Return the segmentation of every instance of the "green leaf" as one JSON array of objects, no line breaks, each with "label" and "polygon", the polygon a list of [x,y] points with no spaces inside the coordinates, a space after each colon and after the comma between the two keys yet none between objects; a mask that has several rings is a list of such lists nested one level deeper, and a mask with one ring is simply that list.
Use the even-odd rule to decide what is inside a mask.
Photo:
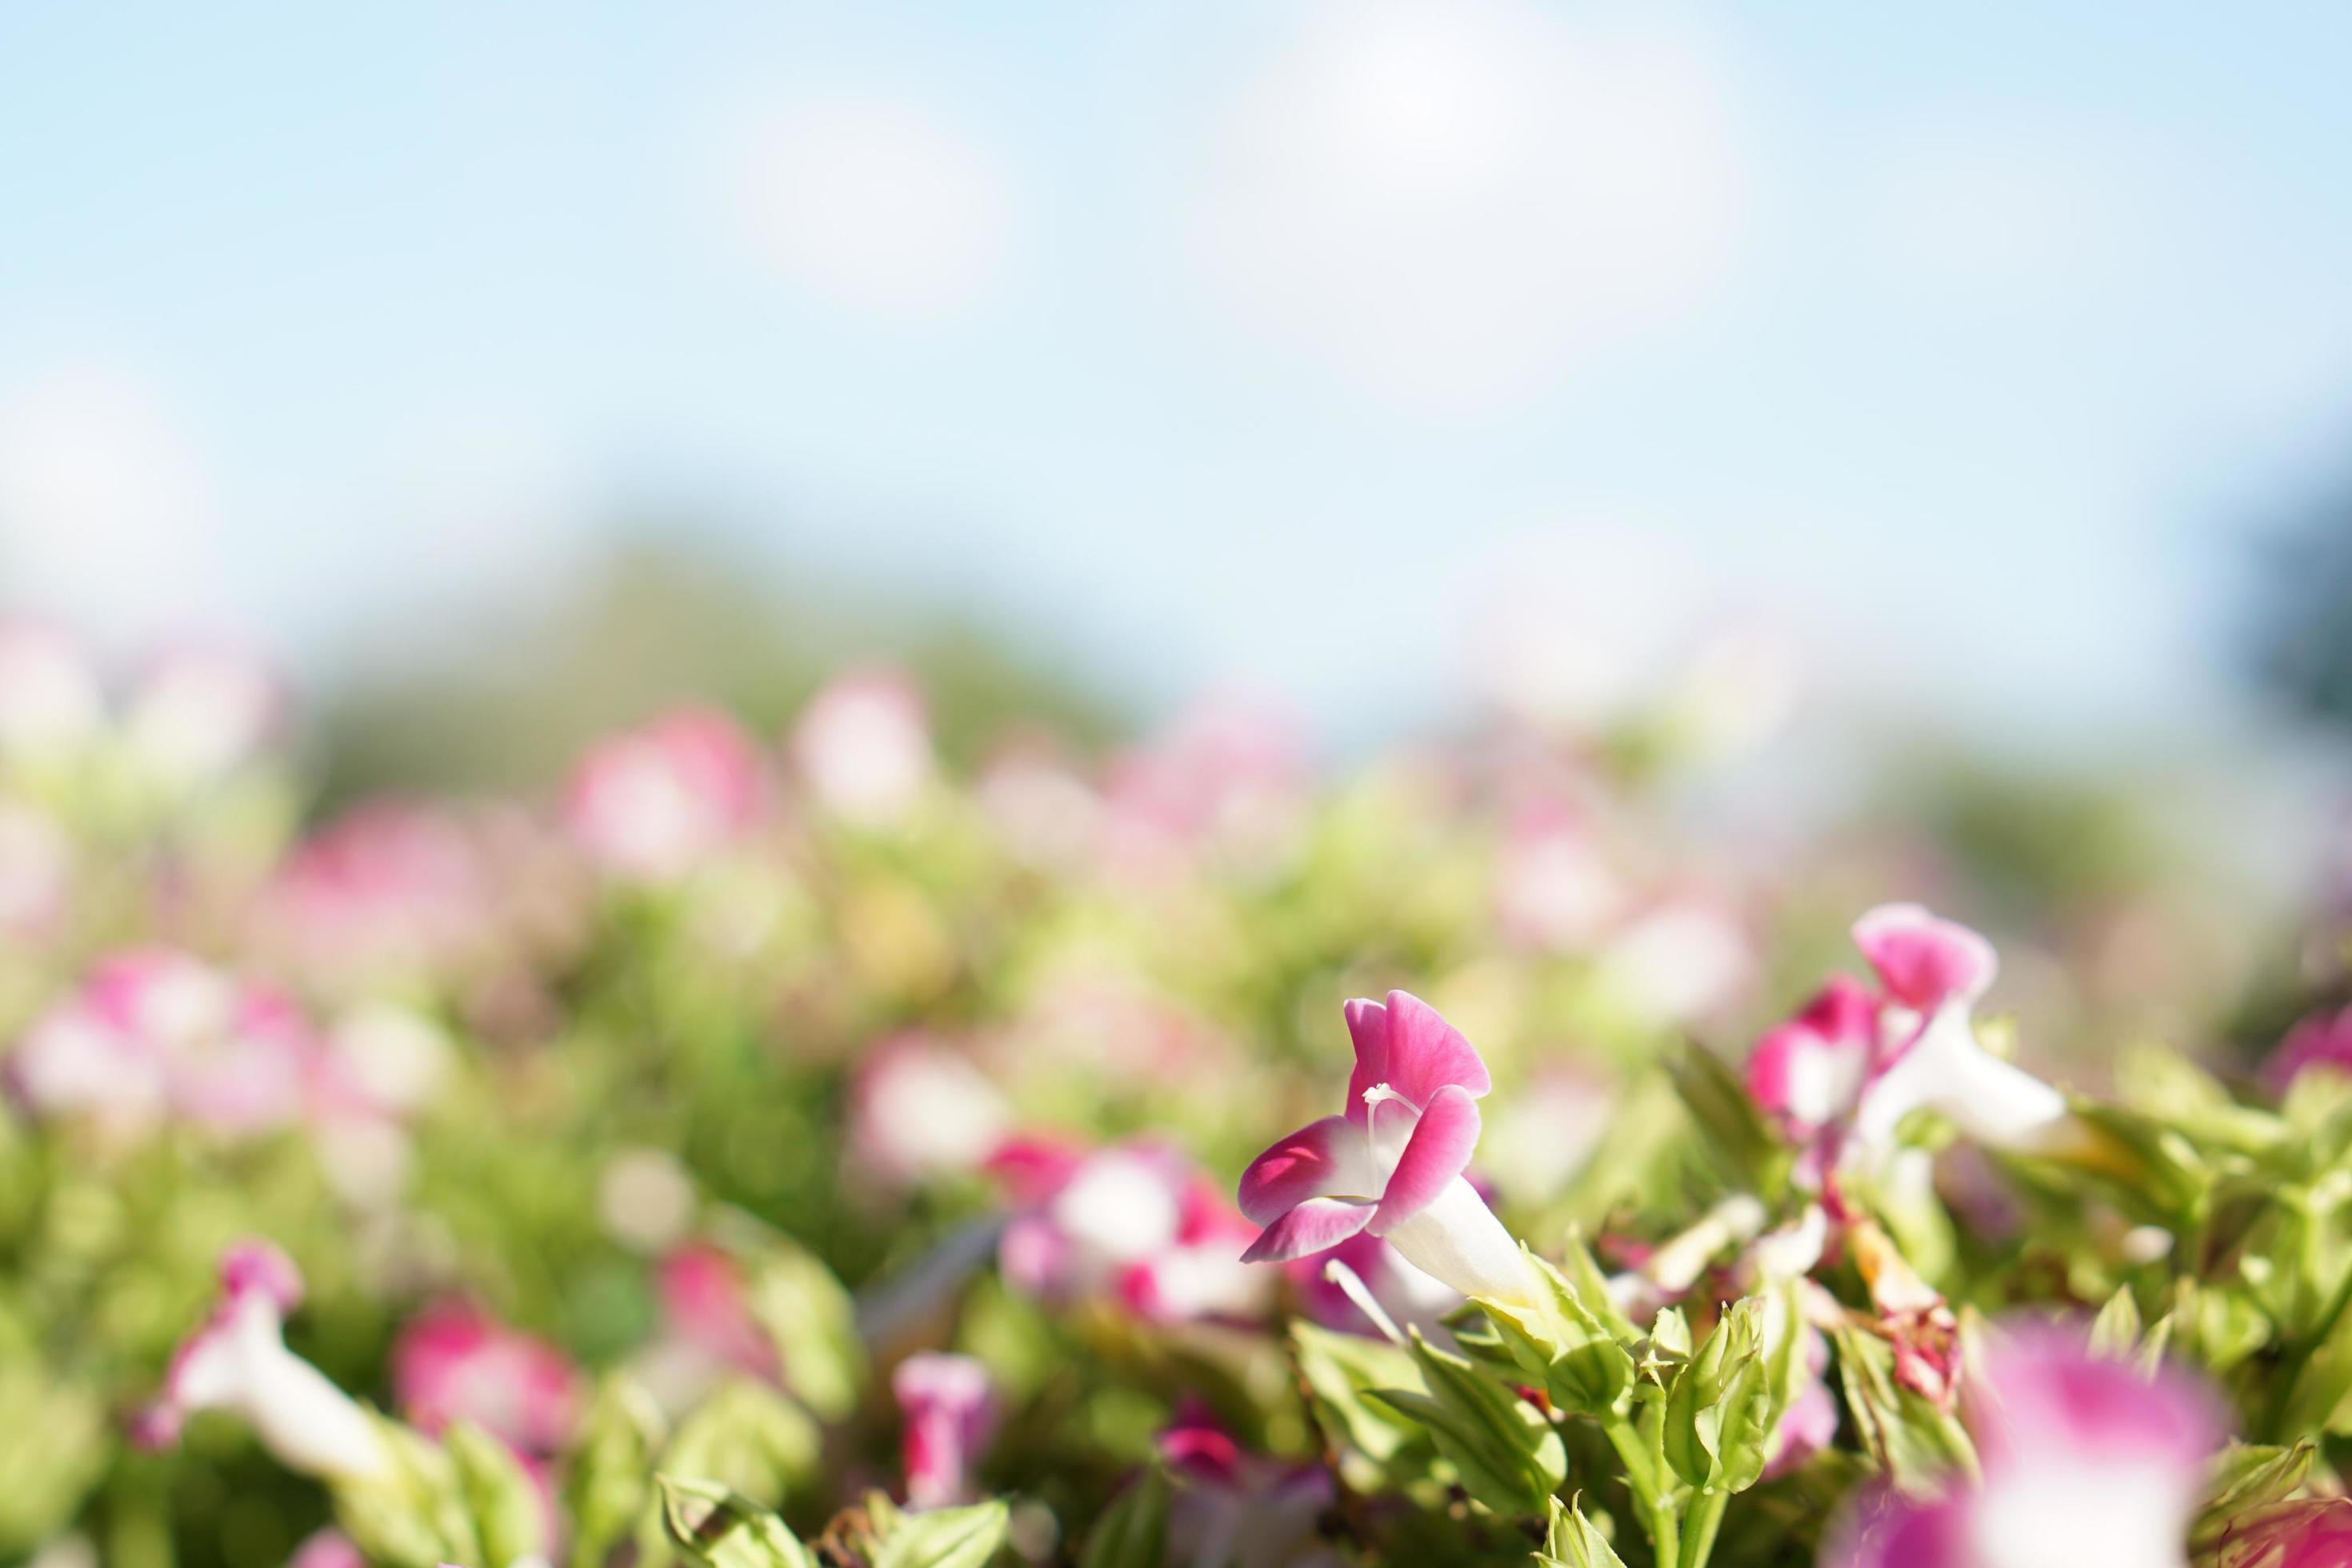
[{"label": "green leaf", "polygon": [[1563,1274],[1522,1245],[1528,1271],[1538,1281],[1537,1301],[1530,1306],[1484,1301],[1480,1303],[1517,1367],[1541,1382],[1557,1409],[1597,1417],[1616,1410],[1635,1379],[1634,1360]]},{"label": "green leaf", "polygon": [[986,1502],[914,1514],[901,1513],[883,1535],[873,1557],[873,1568],[982,1568],[1003,1548],[1010,1531],[1009,1506],[1001,1499]]},{"label": "green leaf", "polygon": [[1977,1468],[1973,1446],[1957,1419],[1912,1390],[1896,1384],[1893,1376],[1893,1352],[1884,1342],[1848,1325],[1832,1331],[1841,1380],[1857,1437],[1897,1489],[1915,1496],[1933,1495],[1955,1472],[1972,1476]]},{"label": "green leaf", "polygon": [[1535,1559],[1544,1568],[1624,1568],[1623,1563],[1610,1543],[1581,1512],[1580,1500],[1563,1505],[1556,1496],[1549,1500],[1549,1517],[1545,1545]]},{"label": "green leaf", "polygon": [[2130,1359],[2143,1332],[2141,1316],[2129,1285],[2117,1289],[2097,1314],[2090,1330],[2089,1347],[2092,1355],[2116,1361]]},{"label": "green leaf", "polygon": [[709,1479],[762,1502],[778,1500],[818,1472],[823,1437],[811,1416],[769,1384],[745,1376],[728,1382],[696,1406],[680,1424],[662,1458],[661,1468],[670,1473]]},{"label": "green leaf", "polygon": [[817,1568],[814,1558],[778,1517],[716,1482],[664,1475],[656,1476],[664,1522],[671,1540],[693,1560],[714,1568]]},{"label": "green leaf", "polygon": [[1382,1388],[1405,1388],[1423,1393],[1421,1374],[1410,1353],[1385,1342],[1327,1330],[1299,1319],[1292,1321],[1288,1335],[1296,1363],[1319,1425],[1332,1442],[1349,1447],[1383,1465],[1419,1430],[1417,1423],[1371,1396]]},{"label": "green leaf", "polygon": [[855,1409],[866,1371],[865,1351],[856,1331],[854,1300],[835,1278],[812,1253],[787,1238],[772,1238],[747,1258],[747,1300],[751,1313],[776,1345],[786,1387],[819,1417],[829,1422],[843,1419]]},{"label": "green leaf", "polygon": [[2284,1500],[2300,1489],[2307,1478],[2315,1455],[2315,1446],[2307,1440],[2284,1447],[2232,1443],[2211,1461],[2205,1499],[2190,1528],[2190,1545],[2195,1552],[2203,1552],[2217,1545],[2246,1514]]},{"label": "green leaf", "polygon": [[1720,1058],[1696,1044],[1685,1044],[1667,1063],[1673,1085],[1700,1134],[1698,1144],[1738,1190],[1770,1194],[1780,1187],[1790,1163],[1789,1150],[1763,1121],[1744,1089]]},{"label": "green leaf", "polygon": [[1120,1493],[1090,1531],[1079,1563],[1081,1568],[1160,1568],[1165,1554],[1171,1495],[1167,1475],[1156,1465],[1149,1468]]},{"label": "green leaf", "polygon": [[1565,1449],[1558,1431],[1525,1401],[1462,1358],[1435,1349],[1415,1330],[1412,1345],[1427,1393],[1391,1388],[1376,1391],[1371,1395],[1426,1427],[1440,1454],[1453,1466],[1469,1494],[1494,1512],[1508,1516],[1540,1512],[1546,1498],[1566,1479]]},{"label": "green leaf", "polygon": [[1762,1470],[1770,1433],[1770,1392],[1762,1358],[1761,1300],[1744,1299],[1725,1313],[1670,1388],[1663,1429],[1663,1447],[1668,1462],[1685,1481],[1700,1489],[1741,1490],[1753,1484]]},{"label": "green leaf", "polygon": [[566,1485],[567,1512],[572,1523],[570,1560],[575,1568],[596,1568],[610,1553],[611,1548],[635,1530],[651,1500],[650,1477],[663,1437],[664,1417],[650,1394],[629,1378],[614,1374],[603,1381],[586,1414]]},{"label": "green leaf", "polygon": [[481,1548],[483,1562],[490,1568],[541,1558],[546,1549],[543,1512],[537,1489],[506,1444],[469,1423],[453,1424],[442,1440],[452,1462],[457,1489]]}]

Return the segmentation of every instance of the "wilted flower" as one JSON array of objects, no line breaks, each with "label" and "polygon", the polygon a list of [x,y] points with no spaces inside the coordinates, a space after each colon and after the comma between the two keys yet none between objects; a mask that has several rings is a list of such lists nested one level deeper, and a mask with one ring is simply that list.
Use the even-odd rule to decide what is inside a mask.
[{"label": "wilted flower", "polygon": [[372,1417],[315,1367],[289,1352],[282,1339],[283,1320],[300,1301],[304,1287],[299,1271],[286,1255],[267,1242],[247,1241],[230,1248],[220,1264],[221,1301],[210,1319],[178,1347],[162,1396],[137,1417],[132,1435],[145,1447],[166,1447],[174,1442],[186,1415],[206,1410],[226,1410],[246,1421],[273,1455],[289,1468],[329,1479],[364,1479],[383,1473],[392,1462],[390,1451]]},{"label": "wilted flower", "polygon": [[436,1434],[457,1420],[478,1426],[525,1455],[548,1456],[565,1448],[577,1425],[584,1397],[583,1375],[565,1354],[551,1343],[500,1323],[467,1303],[452,1301],[428,1309],[405,1323],[392,1348],[389,1363],[395,1397],[407,1418],[429,1434]]},{"label": "wilted flower", "polygon": [[1266,1284],[1239,1264],[1239,1247],[1251,1227],[1227,1205],[1213,1184],[1180,1154],[1155,1145],[1118,1146],[1088,1153],[1033,1139],[1019,1139],[1002,1147],[990,1163],[1023,1206],[1006,1225],[999,1243],[1000,1265],[1008,1279],[1028,1291],[1056,1302],[1090,1298],[1113,1299],[1143,1317],[1164,1321],[1252,1314],[1265,1304]]},{"label": "wilted flower", "polygon": [[851,1143],[857,1159],[870,1172],[895,1186],[911,1186],[925,1180],[977,1170],[1002,1145],[1012,1114],[1002,1092],[963,1053],[945,1042],[914,1034],[887,1038],[868,1051],[858,1065],[850,1090]]},{"label": "wilted flower", "polygon": [[769,793],[757,747],[732,719],[712,710],[687,708],[602,742],[576,766],[565,799],[564,818],[574,839],[598,865],[623,878],[651,882],[671,881],[699,868],[750,830],[765,808]]},{"label": "wilted flower", "polygon": [[971,1500],[971,1472],[995,1426],[997,1404],[985,1366],[970,1356],[926,1352],[906,1358],[894,1371],[890,1385],[904,1421],[902,1457],[908,1505],[916,1510],[936,1509]]},{"label": "wilted flower", "polygon": [[1824,1548],[1824,1568],[2178,1568],[2187,1563],[2187,1531],[2204,1488],[2206,1465],[2222,1432],[2218,1404],[2206,1385],[2171,1368],[2148,1378],[2130,1365],[2093,1356],[2077,1332],[2036,1324],[1991,1347],[1968,1404],[1968,1423],[1982,1463],[1982,1484],[1927,1503],[1884,1492],[1859,1510]]},{"label": "wilted flower", "polygon": [[1385,1004],[1355,1000],[1345,1008],[1356,1058],[1345,1113],[1322,1119],[1277,1142],[1251,1163],[1240,1181],[1242,1212],[1266,1228],[1244,1256],[1247,1261],[1279,1261],[1323,1251],[1362,1230],[1387,1239],[1414,1266],[1468,1295],[1508,1301],[1525,1299],[1530,1284],[1517,1245],[1464,1175],[1481,1128],[1476,1102],[1492,1086],[1485,1063],[1469,1043],[1426,1004],[1402,991],[1391,991]]},{"label": "wilted flower", "polygon": [[814,798],[830,813],[859,826],[878,826],[899,819],[917,804],[932,779],[933,759],[928,715],[920,694],[911,681],[894,670],[868,669],[838,676],[812,699],[794,726],[790,743],[792,757]]}]

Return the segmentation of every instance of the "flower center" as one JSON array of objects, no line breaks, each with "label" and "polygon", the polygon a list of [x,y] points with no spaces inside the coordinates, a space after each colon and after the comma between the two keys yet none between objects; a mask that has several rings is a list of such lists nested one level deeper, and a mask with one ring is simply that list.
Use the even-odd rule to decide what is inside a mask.
[{"label": "flower center", "polygon": [[[1363,1090],[1361,1099],[1367,1108],[1366,1129],[1370,1151],[1383,1174],[1393,1170],[1410,1139],[1412,1131],[1419,1119],[1420,1108],[1384,1080]],[[1402,1108],[1401,1111],[1381,1115],[1382,1107],[1392,1103]]]}]

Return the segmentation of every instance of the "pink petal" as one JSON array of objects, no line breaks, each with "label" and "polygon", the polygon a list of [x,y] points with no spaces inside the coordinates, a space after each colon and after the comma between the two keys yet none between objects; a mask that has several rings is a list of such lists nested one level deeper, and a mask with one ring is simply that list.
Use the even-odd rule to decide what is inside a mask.
[{"label": "pink petal", "polygon": [[1347,1001],[1343,1009],[1354,1050],[1355,1063],[1351,1072],[1344,1114],[1349,1121],[1361,1127],[1367,1123],[1368,1110],[1363,1100],[1365,1089],[1388,1079],[1389,1037],[1390,1020],[1387,1009],[1380,1003],[1362,998]]},{"label": "pink petal", "polygon": [[1244,1215],[1257,1226],[1272,1225],[1285,1213],[1310,1197],[1339,1195],[1347,1191],[1342,1183],[1341,1139],[1360,1137],[1346,1117],[1331,1116],[1317,1121],[1276,1142],[1251,1163],[1241,1177],[1236,1201]]},{"label": "pink petal", "polygon": [[1968,1568],[1975,1559],[1969,1546],[1963,1504],[1957,1500],[1915,1501],[1888,1488],[1880,1488],[1857,1500],[1840,1526],[1833,1528],[1822,1547],[1819,1568]]},{"label": "pink petal", "polygon": [[2030,1474],[2045,1463],[2077,1460],[2086,1454],[2118,1464],[2152,1463],[2172,1467],[2189,1489],[2227,1429],[2221,1405],[2209,1385],[2178,1368],[2165,1367],[2150,1381],[2126,1364],[2093,1356],[2079,1331],[2042,1325],[2023,1325],[1990,1351],[1969,1422],[1990,1476]]},{"label": "pink petal", "polygon": [[1458,1084],[1446,1084],[1430,1099],[1385,1189],[1370,1227],[1378,1236],[1425,1209],[1465,1168],[1480,1134],[1481,1116],[1469,1091]]},{"label": "pink petal", "polygon": [[1832,979],[1799,1015],[1761,1037],[1751,1053],[1745,1071],[1748,1092],[1758,1108],[1809,1131],[1847,1109],[1861,1087],[1876,1033],[1876,1007],[1869,994],[1855,981],[1843,975]]},{"label": "pink petal", "polygon": [[1389,993],[1384,1005],[1360,1000],[1348,1004],[1347,1016],[1358,1058],[1349,1086],[1349,1120],[1364,1123],[1363,1092],[1376,1084],[1386,1082],[1417,1108],[1425,1109],[1439,1089],[1449,1085],[1461,1087],[1476,1099],[1491,1089],[1491,1080],[1482,1059],[1467,1040],[1423,1001],[1399,989]]},{"label": "pink petal", "polygon": [[1890,995],[1916,1012],[1931,1013],[1953,996],[1972,1000],[1990,986],[1998,969],[1997,956],[1988,940],[1967,927],[1936,917],[1920,905],[1905,903],[1881,906],[1864,914],[1852,930],[1853,940]]},{"label": "pink petal", "polygon": [[291,1313],[304,1297],[304,1283],[298,1267],[284,1251],[268,1240],[248,1237],[231,1246],[223,1256],[218,1270],[222,1293],[232,1300],[254,1292],[268,1298],[281,1314]]},{"label": "pink petal", "polygon": [[1373,1203],[1318,1196],[1304,1201],[1269,1225],[1243,1255],[1244,1262],[1285,1261],[1327,1249],[1362,1230],[1370,1223],[1377,1206]]}]

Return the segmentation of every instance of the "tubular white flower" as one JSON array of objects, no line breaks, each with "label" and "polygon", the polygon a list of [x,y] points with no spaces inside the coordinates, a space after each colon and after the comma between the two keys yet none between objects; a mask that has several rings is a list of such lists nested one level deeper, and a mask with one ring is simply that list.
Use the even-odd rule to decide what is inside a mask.
[{"label": "tubular white flower", "polygon": [[1529,1304],[1534,1300],[1532,1283],[1519,1245],[1467,1180],[1457,1176],[1423,1211],[1390,1228],[1384,1238],[1407,1262],[1465,1295],[1513,1304]]}]

